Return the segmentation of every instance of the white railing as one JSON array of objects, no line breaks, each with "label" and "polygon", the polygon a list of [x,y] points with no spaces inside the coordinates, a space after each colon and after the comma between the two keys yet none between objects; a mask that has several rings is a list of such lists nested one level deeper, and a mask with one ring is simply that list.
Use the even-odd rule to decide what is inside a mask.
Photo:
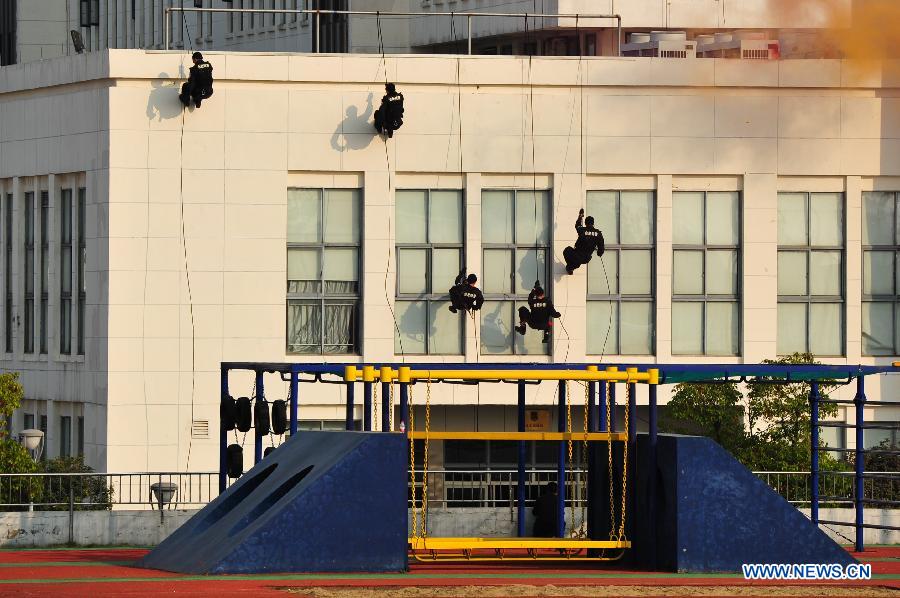
[{"label": "white railing", "polygon": [[164,11],[165,50],[170,50],[171,15],[175,12],[186,13],[246,13],[315,15],[315,52],[319,54],[321,34],[321,15],[350,15],[375,17],[379,19],[383,17],[465,17],[467,24],[466,31],[468,54],[472,55],[472,19],[479,17],[492,17],[521,19],[538,18],[561,18],[576,19],[576,23],[582,19],[614,19],[616,23],[617,54],[621,56],[622,34],[622,17],[618,14],[589,14],[539,13],[466,12],[409,12],[311,9],[265,9],[170,7]]}]

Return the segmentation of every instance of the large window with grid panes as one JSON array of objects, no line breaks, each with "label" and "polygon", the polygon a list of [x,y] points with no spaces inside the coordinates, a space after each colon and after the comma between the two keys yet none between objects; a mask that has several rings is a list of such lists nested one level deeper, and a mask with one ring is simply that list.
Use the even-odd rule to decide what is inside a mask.
[{"label": "large window with grid panes", "polygon": [[602,258],[593,257],[588,265],[587,312],[587,353],[591,355],[619,354],[630,355],[648,355],[653,353],[654,329],[654,259],[655,225],[654,195],[653,191],[592,191],[587,194],[587,214],[595,218],[595,226],[603,232],[606,249]]},{"label": "large window with grid panes", "polygon": [[863,253],[862,292],[862,354],[867,355],[900,355],[900,277],[900,224],[898,220],[898,203],[900,199],[900,192],[866,192],[862,198],[862,249]]},{"label": "large window with grid panes", "polygon": [[736,192],[685,192],[673,192],[672,354],[677,355],[738,355],[740,351],[740,246],[741,242],[740,221],[740,194]]},{"label": "large window with grid panes", "polygon": [[359,326],[361,235],[361,189],[315,189],[289,189],[287,207],[287,349],[288,353],[323,354],[351,354],[359,352]]},{"label": "large window with grid panes", "polygon": [[486,302],[481,311],[481,354],[547,354],[550,345],[542,343],[542,334],[528,330],[524,336],[516,334],[514,328],[518,323],[517,307],[526,304],[528,295],[537,279],[546,291],[550,292],[549,272],[551,236],[550,192],[546,190],[483,190],[482,195],[482,272],[480,278]]},{"label": "large window with grid panes", "polygon": [[24,353],[34,353],[35,315],[34,295],[35,247],[35,200],[33,192],[26,192],[22,219],[24,231],[23,239],[24,277],[23,291],[24,339]]},{"label": "large window with grid panes", "polygon": [[395,354],[434,354],[457,355],[462,353],[464,314],[450,312],[449,291],[464,262],[464,211],[463,192],[459,190],[397,190],[395,203],[397,288],[396,299]]},{"label": "large window with grid panes", "polygon": [[823,356],[838,356],[843,354],[844,252],[844,198],[842,193],[806,193],[787,192],[778,194],[778,291],[777,352],[782,355],[807,352]]}]

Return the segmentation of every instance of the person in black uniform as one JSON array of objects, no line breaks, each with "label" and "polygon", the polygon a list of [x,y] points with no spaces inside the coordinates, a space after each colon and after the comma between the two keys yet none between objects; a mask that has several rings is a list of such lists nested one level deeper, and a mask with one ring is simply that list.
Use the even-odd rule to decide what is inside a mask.
[{"label": "person in black uniform", "polygon": [[594,227],[594,220],[592,216],[584,217],[584,209],[580,209],[575,227],[578,237],[573,247],[566,247],[563,252],[564,259],[566,263],[566,270],[569,275],[573,274],[575,269],[590,261],[595,250],[598,257],[603,255],[605,248],[604,238],[601,231]]},{"label": "person in black uniform", "polygon": [[454,286],[449,291],[451,302],[449,309],[452,313],[456,313],[461,309],[465,311],[476,311],[480,309],[484,301],[483,294],[476,286],[477,280],[477,276],[473,273],[466,276],[466,269],[463,267],[454,282]]},{"label": "person in black uniform", "polygon": [[562,315],[555,309],[551,300],[545,297],[544,291],[540,285],[540,281],[536,281],[534,287],[530,293],[528,299],[529,309],[523,306],[519,308],[519,314],[520,324],[515,329],[519,334],[524,335],[526,330],[526,324],[532,328],[543,331],[543,343],[549,343],[550,334],[553,324],[552,318],[558,318]]},{"label": "person in black uniform", "polygon": [[545,487],[544,491],[535,502],[533,509],[533,513],[535,517],[533,532],[535,537],[555,537],[558,532],[558,485],[554,482],[550,482]]},{"label": "person in black uniform", "polygon": [[384,134],[388,137],[392,137],[394,131],[400,128],[403,123],[404,108],[403,103],[404,99],[402,93],[397,92],[394,83],[386,83],[385,88],[386,94],[382,99],[380,107],[374,114],[374,121],[375,127],[379,134]]},{"label": "person in black uniform", "polygon": [[208,62],[203,60],[203,55],[199,52],[194,52],[192,58],[194,65],[190,69],[189,80],[183,84],[179,98],[186,107],[190,107],[191,100],[198,109],[201,105],[202,100],[209,98],[213,93],[213,66]]}]

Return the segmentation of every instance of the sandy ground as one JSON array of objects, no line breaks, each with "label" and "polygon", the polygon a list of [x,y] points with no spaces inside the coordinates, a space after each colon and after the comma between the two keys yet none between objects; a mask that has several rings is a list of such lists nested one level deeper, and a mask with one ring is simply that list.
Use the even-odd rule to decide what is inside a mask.
[{"label": "sandy ground", "polygon": [[453,597],[478,598],[534,597],[574,597],[579,596],[608,597],[695,596],[780,597],[784,598],[805,596],[822,597],[900,597],[900,590],[877,586],[842,587],[838,586],[789,586],[785,587],[767,586],[633,586],[555,586],[509,585],[505,586],[412,587],[394,587],[362,588],[356,587],[282,588],[291,594],[316,598],[386,598],[449,598]]}]

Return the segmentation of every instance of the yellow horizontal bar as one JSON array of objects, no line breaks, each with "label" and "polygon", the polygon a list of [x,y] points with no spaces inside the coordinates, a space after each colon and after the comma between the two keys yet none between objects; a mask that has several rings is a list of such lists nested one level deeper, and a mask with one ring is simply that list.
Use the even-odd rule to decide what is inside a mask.
[{"label": "yellow horizontal bar", "polygon": [[622,549],[631,547],[631,541],[595,540],[588,540],[565,538],[533,538],[529,537],[515,538],[439,537],[419,538],[409,537],[408,542],[413,550],[467,550],[490,549],[583,549],[587,548],[606,549]]},{"label": "yellow horizontal bar", "polygon": [[[582,381],[607,381],[614,382],[659,384],[659,369],[651,368],[644,372],[640,372],[635,368],[629,368],[623,372],[614,367],[610,367],[603,371],[598,371],[594,365],[584,370],[470,370],[466,369],[452,370],[412,370],[405,366],[396,370],[386,367],[381,367],[376,377],[382,382],[389,382],[396,380],[402,383],[417,381],[466,380],[470,381],[489,380],[524,381],[557,381],[561,380]],[[345,366],[344,381],[353,382],[367,377],[367,373],[352,366]]]},{"label": "yellow horizontal bar", "polygon": [[[429,431],[427,437],[431,440],[495,440],[518,441],[560,441],[564,440],[583,441],[587,435],[587,441],[606,441],[610,438],[614,441],[626,441],[628,436],[624,433],[609,433],[605,432],[584,434],[583,432],[562,433],[558,432],[463,432]],[[422,431],[415,431],[407,433],[410,439],[422,440],[426,438],[426,433]]]}]

